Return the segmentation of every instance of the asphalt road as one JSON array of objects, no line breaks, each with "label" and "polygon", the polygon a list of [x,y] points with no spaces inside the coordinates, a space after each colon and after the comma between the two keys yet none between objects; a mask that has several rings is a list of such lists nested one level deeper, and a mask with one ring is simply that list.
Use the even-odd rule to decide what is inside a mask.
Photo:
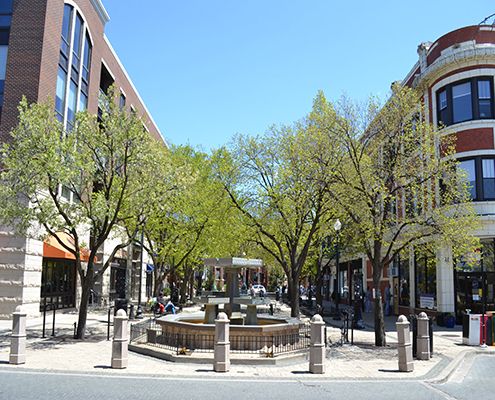
[{"label": "asphalt road", "polygon": [[33,372],[8,369],[0,369],[0,400],[11,400],[37,399],[44,400],[67,399],[76,400],[124,399],[167,400],[197,399],[206,400],[277,399],[290,400],[294,399],[395,400],[438,400],[491,399],[495,390],[495,380],[489,376],[495,367],[495,356],[477,356],[462,374],[455,374],[456,380],[443,384],[430,384],[418,381],[404,380],[374,381],[342,381],[310,379],[306,376],[299,379],[289,380],[237,379],[233,377],[213,375],[209,378],[186,378],[132,377],[112,375],[88,375],[84,374]]}]

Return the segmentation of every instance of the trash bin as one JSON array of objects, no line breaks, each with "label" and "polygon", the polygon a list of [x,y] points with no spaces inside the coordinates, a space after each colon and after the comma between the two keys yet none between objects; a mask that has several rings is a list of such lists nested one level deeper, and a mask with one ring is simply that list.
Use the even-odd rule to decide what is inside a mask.
[{"label": "trash bin", "polygon": [[455,326],[455,317],[451,314],[450,313],[445,316],[444,315],[444,319],[445,327],[450,328],[454,328]]},{"label": "trash bin", "polygon": [[481,345],[481,314],[464,314],[463,321],[463,344],[470,345]]},{"label": "trash bin", "polygon": [[128,312],[127,307],[128,309],[128,300],[124,298],[118,298],[114,300],[114,316],[115,316],[118,310],[123,309],[126,313]]}]

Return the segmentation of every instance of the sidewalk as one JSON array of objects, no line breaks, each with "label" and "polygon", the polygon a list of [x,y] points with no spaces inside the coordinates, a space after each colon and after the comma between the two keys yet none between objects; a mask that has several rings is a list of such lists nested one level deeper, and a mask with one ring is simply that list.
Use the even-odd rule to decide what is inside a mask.
[{"label": "sidewalk", "polygon": [[[156,359],[129,352],[129,367],[123,370],[110,369],[112,342],[106,340],[107,316],[106,312],[93,312],[88,315],[88,337],[84,342],[73,340],[73,325],[77,320],[77,313],[56,314],[55,336],[51,338],[51,313],[47,320],[47,338],[41,338],[42,318],[32,318],[27,320],[27,337],[26,364],[18,366],[8,364],[10,340],[11,321],[0,321],[0,369],[56,371],[78,373],[136,375],[171,377],[247,377],[265,379],[343,379],[347,380],[360,379],[408,379],[437,380],[444,379],[444,375],[451,373],[466,353],[476,350],[462,345],[462,333],[459,326],[453,329],[434,327],[434,355],[430,361],[415,361],[415,370],[410,373],[398,373],[395,325],[396,317],[386,317],[387,347],[377,349],[374,345],[373,314],[364,314],[366,329],[354,332],[354,345],[347,344],[339,345],[341,321],[335,321],[330,317],[325,317],[329,342],[326,361],[326,373],[322,375],[313,375],[308,372],[308,361],[299,361],[273,366],[232,365],[230,372],[222,374],[213,373],[212,364],[190,364],[174,363]],[[283,306],[279,313],[287,313],[287,307]],[[492,353],[494,348],[488,348],[487,352]]]}]

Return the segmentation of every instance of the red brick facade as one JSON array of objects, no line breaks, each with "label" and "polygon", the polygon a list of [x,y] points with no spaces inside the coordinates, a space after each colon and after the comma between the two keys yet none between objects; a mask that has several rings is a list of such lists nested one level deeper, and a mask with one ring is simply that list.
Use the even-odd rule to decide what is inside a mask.
[{"label": "red brick facade", "polygon": [[[17,124],[17,106],[23,95],[31,102],[38,102],[48,101],[54,104],[60,47],[64,0],[15,0],[11,28],[6,75],[4,101],[0,131],[0,140],[8,140],[9,131]],[[151,135],[163,142],[159,129],[152,121],[138,95],[104,36],[104,24],[91,0],[67,0],[69,4],[74,5],[85,21],[89,31],[93,48],[91,62],[88,109],[92,113],[97,113],[101,68],[102,62],[106,64],[115,81],[116,90],[120,89],[125,93],[127,109],[133,106],[141,117]]]}]

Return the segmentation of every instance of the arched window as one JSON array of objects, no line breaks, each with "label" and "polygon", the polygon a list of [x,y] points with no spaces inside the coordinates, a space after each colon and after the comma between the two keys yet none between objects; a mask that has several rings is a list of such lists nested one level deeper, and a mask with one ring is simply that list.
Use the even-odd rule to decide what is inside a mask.
[{"label": "arched window", "polygon": [[62,23],[61,42],[56,90],[55,112],[58,118],[68,130],[71,130],[75,121],[76,112],[87,109],[92,46],[87,29],[86,25],[81,15],[70,4],[65,4]]}]

